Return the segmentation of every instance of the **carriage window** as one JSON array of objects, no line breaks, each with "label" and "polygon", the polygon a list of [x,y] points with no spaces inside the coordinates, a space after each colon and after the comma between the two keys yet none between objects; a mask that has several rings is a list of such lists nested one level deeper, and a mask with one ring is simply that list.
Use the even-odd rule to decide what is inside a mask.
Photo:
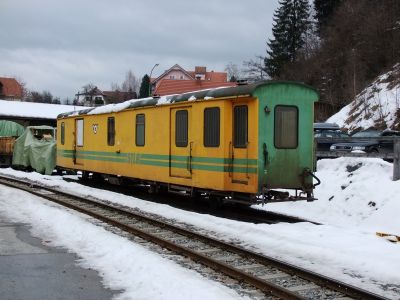
[{"label": "carriage window", "polygon": [[76,119],[76,146],[83,146],[84,140],[84,120],[82,119]]},{"label": "carriage window", "polygon": [[65,124],[63,121],[61,124],[61,144],[64,145],[65,143]]},{"label": "carriage window", "polygon": [[297,148],[298,144],[298,108],[295,106],[276,106],[275,111],[275,118],[274,139],[274,143],[276,148],[287,149],[293,149]]},{"label": "carriage window", "polygon": [[114,117],[110,117],[108,118],[107,127],[107,143],[109,146],[113,146],[115,143],[115,119]]},{"label": "carriage window", "polygon": [[238,106],[234,107],[234,147],[239,148],[245,148],[247,147],[248,137],[248,109],[247,105],[240,105],[242,106]]},{"label": "carriage window", "polygon": [[145,144],[145,115],[143,114],[139,114],[137,115],[136,116],[136,146],[144,146]]},{"label": "carriage window", "polygon": [[206,108],[204,111],[204,146],[207,147],[219,147],[220,141],[220,108],[218,107],[213,107],[211,108]]},{"label": "carriage window", "polygon": [[176,112],[175,127],[175,143],[177,147],[186,147],[188,144],[188,111],[186,110],[180,110]]}]

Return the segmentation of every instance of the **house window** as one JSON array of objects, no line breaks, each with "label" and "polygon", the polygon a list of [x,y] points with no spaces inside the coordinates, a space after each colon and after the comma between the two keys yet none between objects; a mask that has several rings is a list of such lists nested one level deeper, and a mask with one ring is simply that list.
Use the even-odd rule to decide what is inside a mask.
[{"label": "house window", "polygon": [[276,148],[287,149],[293,149],[297,148],[298,144],[298,108],[295,106],[275,106],[275,113],[274,144]]},{"label": "house window", "polygon": [[187,147],[188,143],[188,111],[186,110],[179,110],[176,112],[175,127],[175,143],[177,147]]},{"label": "house window", "polygon": [[204,111],[204,146],[207,147],[219,147],[220,143],[220,108],[218,107],[213,107],[211,108],[206,108]]},{"label": "house window", "polygon": [[113,117],[109,117],[107,121],[107,144],[110,146],[114,146],[115,142],[115,118]]},{"label": "house window", "polygon": [[145,115],[143,114],[139,114],[137,115],[136,116],[136,146],[144,146],[145,144]]},{"label": "house window", "polygon": [[175,76],[174,75],[170,75],[169,78],[170,79],[175,79]]},{"label": "house window", "polygon": [[65,124],[63,121],[61,124],[61,144],[64,145],[65,143]]},{"label": "house window", "polygon": [[85,99],[86,101],[90,101],[91,99],[91,97],[90,96],[86,96]]},{"label": "house window", "polygon": [[239,106],[235,106],[234,109],[234,147],[239,148],[245,148],[247,147],[248,137],[248,109],[247,105],[243,105]]}]

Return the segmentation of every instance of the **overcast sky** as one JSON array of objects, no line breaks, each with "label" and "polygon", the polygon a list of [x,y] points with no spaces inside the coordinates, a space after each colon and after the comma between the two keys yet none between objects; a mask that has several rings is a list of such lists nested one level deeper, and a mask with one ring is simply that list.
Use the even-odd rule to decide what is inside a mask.
[{"label": "overcast sky", "polygon": [[155,63],[160,64],[153,72],[153,77],[159,75],[164,71],[177,63],[187,70],[193,70],[195,66],[206,66],[208,70],[223,71],[228,63],[232,62],[241,67],[243,61],[265,54],[267,38],[271,36],[273,11],[278,7],[278,0],[203,0],[199,1],[183,0],[41,0],[0,0],[0,76],[17,77],[25,81],[29,89],[40,91],[48,90],[55,96],[72,99],[77,91],[86,83],[93,83],[103,90],[109,90],[112,82],[121,83],[127,71],[131,69],[140,80],[145,73],[149,74]]}]

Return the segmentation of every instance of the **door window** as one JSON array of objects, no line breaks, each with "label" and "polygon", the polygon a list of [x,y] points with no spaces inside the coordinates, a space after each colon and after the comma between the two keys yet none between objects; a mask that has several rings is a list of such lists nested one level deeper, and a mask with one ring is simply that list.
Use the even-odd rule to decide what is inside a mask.
[{"label": "door window", "polygon": [[186,110],[178,110],[177,112],[176,110],[175,129],[175,141],[176,147],[187,147],[188,143],[188,111]]},{"label": "door window", "polygon": [[247,147],[248,137],[248,109],[247,105],[243,105],[239,106],[235,106],[234,109],[234,147],[237,148],[245,148]]},{"label": "door window", "polygon": [[295,106],[275,106],[275,117],[274,140],[275,148],[286,149],[293,149],[297,148],[298,144],[298,108]]}]

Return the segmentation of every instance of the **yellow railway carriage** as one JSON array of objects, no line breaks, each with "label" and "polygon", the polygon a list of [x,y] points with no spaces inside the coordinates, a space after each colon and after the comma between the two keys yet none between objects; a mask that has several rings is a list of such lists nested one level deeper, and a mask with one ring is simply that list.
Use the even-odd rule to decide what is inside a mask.
[{"label": "yellow railway carriage", "polygon": [[[191,194],[202,193],[223,197],[227,200],[253,202],[261,200],[277,201],[303,199],[312,200],[313,138],[313,103],[319,98],[314,90],[302,84],[290,82],[264,82],[258,84],[188,93],[176,96],[141,99],[60,115],[57,122],[57,164],[59,168],[83,171],[84,176],[90,172],[110,178],[126,178],[138,180],[156,188],[164,186],[171,190],[180,190]],[[289,197],[284,193],[274,192],[278,188],[289,188],[303,191],[305,196]]]}]

